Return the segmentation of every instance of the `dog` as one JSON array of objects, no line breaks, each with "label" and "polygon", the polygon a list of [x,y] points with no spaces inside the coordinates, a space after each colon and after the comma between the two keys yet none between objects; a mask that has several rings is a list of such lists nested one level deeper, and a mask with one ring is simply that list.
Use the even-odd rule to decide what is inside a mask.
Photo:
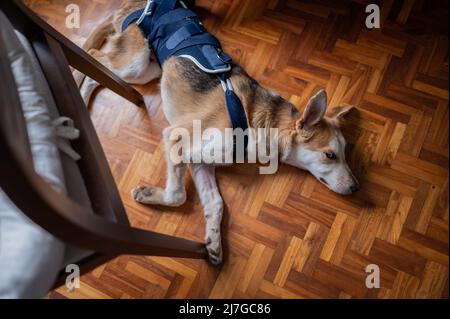
[{"label": "dog", "polygon": [[[167,166],[167,183],[165,188],[138,186],[130,192],[136,201],[143,204],[160,205],[175,207],[181,206],[186,200],[186,192],[184,182],[187,163],[174,163],[168,155],[175,142],[170,139],[171,132],[178,127],[193,131],[193,120],[200,120],[204,128],[216,128],[222,131],[232,126],[227,111],[223,88],[220,81],[215,75],[203,72],[195,63],[184,57],[174,56],[166,60],[161,67],[152,60],[152,52],[146,39],[137,25],[133,24],[121,31],[124,21],[129,15],[137,10],[145,7],[147,1],[133,1],[125,4],[117,11],[98,25],[87,39],[83,49],[128,83],[142,85],[160,77],[162,103],[165,116],[170,125],[163,132]],[[264,88],[254,80],[238,64],[232,64],[229,78],[232,82],[234,91],[241,101],[246,114],[249,128],[277,128],[279,133],[277,138],[279,158],[281,162],[310,172],[319,181],[334,192],[341,194],[352,194],[359,190],[359,184],[346,162],[345,153],[346,142],[340,128],[341,121],[353,106],[339,106],[327,110],[327,96],[325,91],[321,90],[311,97],[301,114],[290,102]],[[216,181],[215,172],[216,164],[198,163],[190,163],[189,168],[204,211],[206,221],[205,238],[209,259],[214,264],[220,264],[223,258],[221,238],[221,223],[224,204]],[[99,84],[75,70],[74,76],[87,106],[92,94]],[[99,51],[106,40],[109,48],[106,52]]]}]

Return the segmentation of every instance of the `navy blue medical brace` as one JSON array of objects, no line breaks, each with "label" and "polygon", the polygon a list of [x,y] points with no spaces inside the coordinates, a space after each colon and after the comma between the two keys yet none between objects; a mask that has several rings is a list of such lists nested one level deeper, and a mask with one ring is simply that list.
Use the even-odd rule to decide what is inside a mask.
[{"label": "navy blue medical brace", "polygon": [[[176,0],[155,0],[147,2],[146,7],[129,14],[122,24],[122,32],[135,21],[148,41],[161,66],[171,56],[185,57],[189,59],[204,72],[217,75],[222,84],[225,94],[227,110],[233,129],[240,128],[245,131],[248,127],[246,114],[240,99],[235,93],[229,79],[232,59],[222,51],[220,43],[217,38],[207,32],[198,16],[184,4],[193,5],[195,0],[180,1]],[[245,136],[244,144],[246,150],[248,141]]]}]

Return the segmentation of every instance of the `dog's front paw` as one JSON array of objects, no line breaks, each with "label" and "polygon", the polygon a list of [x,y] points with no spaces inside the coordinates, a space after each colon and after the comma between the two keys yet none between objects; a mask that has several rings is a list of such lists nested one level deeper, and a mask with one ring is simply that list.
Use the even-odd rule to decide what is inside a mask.
[{"label": "dog's front paw", "polygon": [[138,202],[143,202],[147,197],[152,195],[152,188],[142,186],[138,186],[132,190],[131,194],[134,200],[135,200]]},{"label": "dog's front paw", "polygon": [[214,235],[206,237],[206,247],[209,257],[210,262],[214,265],[218,265],[218,264],[222,263],[223,257],[222,247],[221,243],[221,239],[220,235],[214,234]]},{"label": "dog's front paw", "polygon": [[140,203],[145,204],[160,204],[161,201],[159,197],[160,197],[161,190],[155,187],[148,187],[138,186],[132,190],[131,194],[134,200],[135,200]]}]

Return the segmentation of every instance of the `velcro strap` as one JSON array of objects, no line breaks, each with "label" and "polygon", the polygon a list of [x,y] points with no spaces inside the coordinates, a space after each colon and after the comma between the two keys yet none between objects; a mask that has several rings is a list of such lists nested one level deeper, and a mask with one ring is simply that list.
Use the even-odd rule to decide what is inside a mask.
[{"label": "velcro strap", "polygon": [[181,28],[169,37],[170,38],[166,41],[166,45],[167,49],[171,50],[177,47],[180,43],[189,38],[195,35],[197,35],[205,32],[205,29],[200,25],[196,23],[191,23]]},{"label": "velcro strap", "polygon": [[169,57],[173,55],[177,52],[185,48],[201,44],[206,45],[208,44],[216,47],[220,47],[219,41],[213,35],[209,34],[204,34],[200,35],[194,36],[187,41],[180,43],[176,48],[172,50],[168,50],[166,46],[164,45],[158,48],[154,48],[157,52],[158,57],[161,64]]},{"label": "velcro strap", "polygon": [[196,18],[197,16],[193,11],[182,8],[180,8],[173,11],[167,13],[153,23],[153,27],[149,39],[152,41],[158,38],[165,37],[173,32],[172,30],[177,29],[177,24],[181,23],[183,24],[185,20]]}]

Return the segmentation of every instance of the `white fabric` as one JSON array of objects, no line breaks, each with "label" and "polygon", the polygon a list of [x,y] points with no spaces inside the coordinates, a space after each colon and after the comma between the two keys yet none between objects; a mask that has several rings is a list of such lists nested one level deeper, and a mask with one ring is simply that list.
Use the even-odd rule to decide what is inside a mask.
[{"label": "white fabric", "polygon": [[72,159],[76,161],[82,157],[73,149],[68,141],[76,139],[79,137],[79,130],[75,128],[73,120],[67,117],[59,117],[54,119],[52,123],[55,133],[57,137],[57,145],[60,151],[64,152],[68,156]]},{"label": "white fabric", "polygon": [[[35,224],[19,211],[0,189],[0,298],[42,298],[51,287],[61,267],[65,251],[65,244]],[[6,44],[8,55],[16,82],[26,122],[36,172],[52,185],[55,190],[62,193],[66,193],[64,178],[59,153],[52,123],[47,106],[50,103],[54,103],[50,94],[47,84],[37,61],[27,41],[22,35],[19,40],[8,20],[0,10],[0,41]]]}]

